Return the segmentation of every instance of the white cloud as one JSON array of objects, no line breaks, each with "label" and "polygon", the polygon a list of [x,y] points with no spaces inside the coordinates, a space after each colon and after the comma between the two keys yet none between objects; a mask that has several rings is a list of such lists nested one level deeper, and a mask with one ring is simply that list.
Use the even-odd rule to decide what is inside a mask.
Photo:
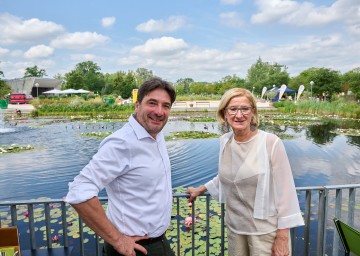
[{"label": "white cloud", "polygon": [[10,51],[11,50],[7,49],[0,47],[0,57],[3,56],[7,55]]},{"label": "white cloud", "polygon": [[23,56],[23,52],[24,51],[20,50],[16,49],[18,50],[14,50],[10,52],[10,56],[13,57],[22,57]]},{"label": "white cloud", "polygon": [[220,15],[220,19],[221,23],[227,26],[237,28],[242,27],[244,23],[240,14],[236,12],[228,12],[226,13],[221,13]]},{"label": "white cloud", "polygon": [[166,20],[156,20],[152,19],[144,23],[140,24],[136,27],[136,30],[140,32],[150,33],[154,32],[161,33],[174,32],[182,28],[186,25],[186,22],[184,17],[177,16],[173,16],[171,17],[170,17]]},{"label": "white cloud", "polygon": [[102,18],[101,24],[103,25],[101,26],[108,28],[106,27],[110,27],[114,25],[116,21],[116,18],[112,16],[113,17],[106,17]]},{"label": "white cloud", "polygon": [[0,15],[0,42],[3,44],[20,44],[36,42],[42,42],[47,39],[50,39],[64,31],[63,27],[53,22],[46,21],[42,21],[36,18],[29,19],[27,20],[23,20],[19,17],[10,14],[4,13]]},{"label": "white cloud", "polygon": [[79,62],[88,61],[94,60],[96,57],[96,55],[92,54],[73,54],[70,56],[72,60],[79,61]]},{"label": "white cloud", "polygon": [[24,54],[24,57],[28,59],[41,58],[46,58],[50,56],[54,53],[54,49],[51,47],[43,45],[39,45],[31,47],[28,51],[27,50]]},{"label": "white cloud", "polygon": [[[323,67],[341,71],[342,72],[350,70],[359,65],[359,62],[351,62],[352,58],[360,59],[360,53],[355,49],[360,49],[360,42],[351,43],[346,41],[338,34],[334,34],[326,36],[308,36],[297,42],[279,45],[271,45],[264,43],[236,43],[233,48],[226,50],[220,50],[213,48],[202,48],[186,44],[181,40],[179,45],[177,45],[174,38],[167,39],[174,42],[168,53],[164,48],[167,40],[156,39],[150,40],[143,45],[133,49],[128,57],[121,58],[118,63],[122,66],[130,66],[136,68],[140,66],[153,70],[155,74],[166,78],[170,77],[175,78],[190,77],[197,81],[217,81],[227,75],[235,74],[241,77],[245,78],[247,74],[247,70],[256,62],[257,58],[261,57],[263,61],[274,62],[287,66],[290,76],[297,76],[300,72],[312,67]],[[354,53],[349,56],[349,52]]]},{"label": "white cloud", "polygon": [[360,38],[360,24],[353,24],[355,25],[350,25],[348,28],[349,33]]},{"label": "white cloud", "polygon": [[63,35],[60,36],[53,40],[50,45],[55,48],[62,48],[74,50],[79,50],[88,49],[96,46],[102,44],[106,43],[110,39],[107,37],[102,35],[95,32],[74,32],[76,33],[71,33]]},{"label": "white cloud", "polygon": [[162,38],[150,39],[143,45],[137,46],[131,49],[131,53],[136,55],[157,56],[167,56],[175,54],[187,48],[188,46],[184,40],[182,39],[178,39],[171,37],[160,37]]},{"label": "white cloud", "polygon": [[252,23],[257,24],[276,23],[289,24],[299,26],[317,26],[329,24],[337,21],[341,22],[347,18],[356,16],[356,8],[352,8],[351,3],[356,4],[356,0],[339,0],[329,6],[316,6],[312,3],[308,2],[299,2],[291,0],[256,0],[256,4],[259,9],[258,13],[252,15],[251,19]]}]

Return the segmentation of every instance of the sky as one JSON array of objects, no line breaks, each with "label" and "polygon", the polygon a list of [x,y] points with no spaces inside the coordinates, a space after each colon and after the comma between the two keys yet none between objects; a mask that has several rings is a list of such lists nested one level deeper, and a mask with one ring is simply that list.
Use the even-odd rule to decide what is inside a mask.
[{"label": "sky", "polygon": [[48,78],[52,78],[58,74],[64,75],[74,69],[77,63],[91,60],[100,67],[102,73],[109,73],[134,71],[138,68],[145,68],[152,71],[154,75],[172,82],[182,78],[191,78],[199,82],[216,82],[232,74],[245,79],[250,67],[260,58],[265,62],[276,63],[287,66],[290,76],[295,77],[305,70],[312,67],[333,69],[343,73],[360,66],[360,0],[310,0],[306,1],[284,0],[120,0],[97,1],[93,0],[0,0],[0,69],[4,74],[3,80],[24,77],[25,68],[37,65],[41,69],[45,69]]}]

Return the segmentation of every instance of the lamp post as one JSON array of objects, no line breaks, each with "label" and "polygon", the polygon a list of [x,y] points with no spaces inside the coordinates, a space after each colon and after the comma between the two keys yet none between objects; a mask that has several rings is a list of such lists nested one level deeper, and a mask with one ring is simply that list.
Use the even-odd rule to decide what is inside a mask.
[{"label": "lamp post", "polygon": [[38,91],[39,83],[35,83],[35,87],[37,88],[37,99],[38,97]]},{"label": "lamp post", "polygon": [[314,84],[314,82],[312,81],[310,81],[311,91],[311,99],[312,97],[312,88]]}]

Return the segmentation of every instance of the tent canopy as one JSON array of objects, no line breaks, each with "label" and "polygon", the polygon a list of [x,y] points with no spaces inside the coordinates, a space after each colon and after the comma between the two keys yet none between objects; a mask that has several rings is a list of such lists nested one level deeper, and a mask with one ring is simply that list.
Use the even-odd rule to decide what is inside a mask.
[{"label": "tent canopy", "polygon": [[[267,94],[271,92],[277,92],[275,97],[270,101],[275,102],[279,101],[280,88],[279,88],[275,86],[273,88],[265,92],[267,93],[264,94]],[[296,91],[287,87],[286,88],[284,92],[285,93],[295,93]]]},{"label": "tent canopy", "polygon": [[[280,90],[280,88],[275,86],[276,87],[274,87],[271,89],[266,91],[266,94],[270,92],[276,91],[279,92]],[[296,92],[296,91],[287,87],[286,88],[284,93],[292,93]]]}]

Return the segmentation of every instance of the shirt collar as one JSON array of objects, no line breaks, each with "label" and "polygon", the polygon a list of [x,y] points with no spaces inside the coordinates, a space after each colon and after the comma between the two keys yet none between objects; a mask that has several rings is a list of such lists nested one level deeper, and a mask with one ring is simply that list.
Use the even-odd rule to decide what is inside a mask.
[{"label": "shirt collar", "polygon": [[[129,123],[133,129],[138,139],[139,140],[145,138],[149,138],[154,139],[135,118],[135,115],[137,114],[132,114],[129,118]],[[157,139],[161,137],[162,131],[161,132],[160,131],[156,137]]]}]

